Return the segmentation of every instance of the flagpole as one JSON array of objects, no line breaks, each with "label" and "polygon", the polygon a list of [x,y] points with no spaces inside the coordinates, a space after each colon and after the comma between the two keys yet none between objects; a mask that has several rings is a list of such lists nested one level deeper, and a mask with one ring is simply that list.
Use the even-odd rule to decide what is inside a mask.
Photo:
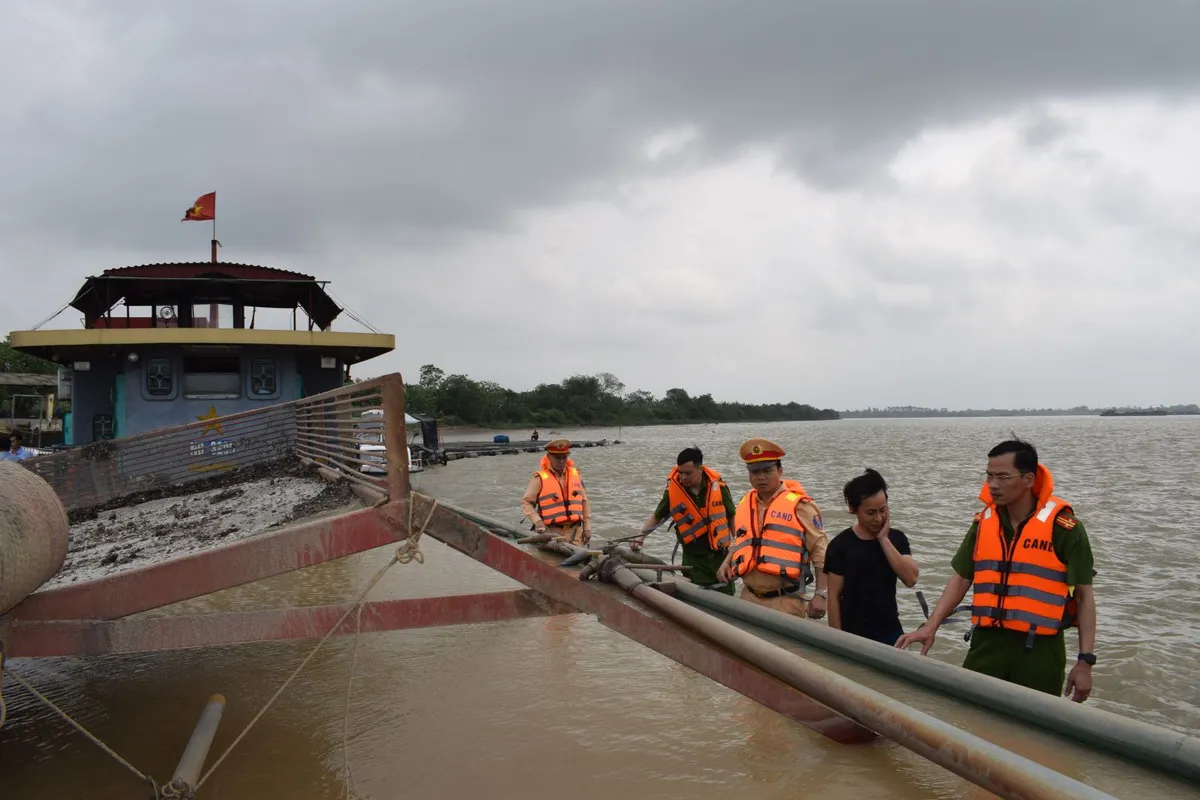
[{"label": "flagpole", "polygon": [[[217,263],[218,259],[218,242],[216,233],[215,195],[214,198],[212,225],[211,258],[212,263]],[[217,303],[210,303],[208,326],[214,328],[219,327],[219,307]]]}]

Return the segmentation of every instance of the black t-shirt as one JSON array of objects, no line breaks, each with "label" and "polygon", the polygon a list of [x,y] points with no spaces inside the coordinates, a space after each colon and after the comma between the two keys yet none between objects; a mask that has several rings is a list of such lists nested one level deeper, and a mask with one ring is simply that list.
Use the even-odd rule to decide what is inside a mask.
[{"label": "black t-shirt", "polygon": [[[896,584],[898,579],[887,560],[881,544],[874,539],[864,540],[857,536],[852,528],[847,528],[836,536],[828,545],[824,568],[827,573],[843,576],[844,582],[840,602],[842,628],[848,632],[871,638],[887,635],[901,630],[896,599]],[[909,540],[902,531],[892,528],[889,533],[889,541],[902,556],[911,554]]]}]

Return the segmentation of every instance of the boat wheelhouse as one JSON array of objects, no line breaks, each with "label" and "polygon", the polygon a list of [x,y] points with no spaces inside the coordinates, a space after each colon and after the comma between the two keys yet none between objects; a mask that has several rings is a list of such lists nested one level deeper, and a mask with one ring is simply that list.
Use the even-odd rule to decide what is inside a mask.
[{"label": "boat wheelhouse", "polygon": [[[331,327],[343,310],[326,291],[327,282],[299,273],[261,266],[216,262],[150,264],[111,269],[86,280],[69,305],[83,314],[82,328],[14,331],[10,338],[14,349],[61,364],[71,380],[71,410],[64,420],[64,444],[81,445],[238,413],[330,391],[347,383],[350,367],[394,350],[395,340],[391,334],[335,331]],[[268,329],[258,323],[260,309],[291,310],[291,329]]]}]

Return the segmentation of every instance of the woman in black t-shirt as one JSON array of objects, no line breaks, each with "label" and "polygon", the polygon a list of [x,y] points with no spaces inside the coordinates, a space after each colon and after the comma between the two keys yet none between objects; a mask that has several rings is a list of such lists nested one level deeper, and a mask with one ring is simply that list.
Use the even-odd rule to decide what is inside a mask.
[{"label": "woman in black t-shirt", "polygon": [[891,528],[886,481],[879,472],[869,469],[845,484],[843,493],[848,508],[857,518],[856,524],[838,534],[828,545],[824,568],[828,581],[829,603],[829,625],[891,646],[903,634],[896,599],[896,579],[900,578],[910,589],[916,582],[920,571],[911,553],[908,539],[902,531]]}]

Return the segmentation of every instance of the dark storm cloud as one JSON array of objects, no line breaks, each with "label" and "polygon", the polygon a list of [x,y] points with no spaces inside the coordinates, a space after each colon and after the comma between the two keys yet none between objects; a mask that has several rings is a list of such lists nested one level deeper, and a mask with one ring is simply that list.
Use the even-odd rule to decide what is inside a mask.
[{"label": "dark storm cloud", "polygon": [[[19,16],[4,36],[21,62],[0,74],[18,98],[0,132],[8,163],[2,170],[0,230],[41,231],[63,245],[151,250],[178,240],[163,224],[201,192],[218,189],[221,217],[244,249],[313,253],[344,237],[381,238],[411,248],[506,224],[514,211],[607,190],[623,176],[646,170],[634,151],[645,138],[671,125],[695,123],[703,157],[719,158],[751,143],[777,143],[794,169],[813,182],[834,186],[883,180],[876,168],[904,140],[929,124],[956,121],[1046,96],[1190,88],[1200,78],[1200,51],[1191,40],[1200,26],[1200,7],[1191,4],[1106,2],[1012,3],[856,2],[818,3],[595,0],[588,3],[518,0],[511,2],[314,2],[78,4],[51,16],[40,3],[24,6],[43,30],[34,46],[34,23]],[[1053,120],[1041,120],[1025,132],[1032,145],[1057,136]]]},{"label": "dark storm cloud", "polygon": [[[1102,1],[989,3],[652,0],[421,2],[47,2],[14,0],[0,29],[0,207],[1,314],[10,329],[32,324],[70,297],[84,275],[125,263],[204,256],[208,226],[177,221],[195,196],[216,189],[223,258],[301,270],[332,280],[342,300],[398,339],[397,352],[363,366],[360,376],[435,361],[449,370],[525,388],[573,372],[615,371],[631,388],[708,390],[723,399],[810,401],[826,405],[892,402],[991,404],[970,376],[994,326],[1014,331],[1012,363],[988,362],[998,381],[1024,393],[1022,342],[1072,363],[1081,383],[1051,382],[1031,404],[1156,401],[1155,391],[1196,382],[1186,370],[1118,386],[1105,378],[1112,340],[1147,342],[1189,319],[1198,236],[1190,216],[1192,91],[1200,85],[1200,4]],[[825,378],[815,387],[802,376],[748,387],[739,370],[751,318],[773,304],[769,332]],[[709,335],[717,365],[700,378],[661,355],[680,342],[682,319]],[[571,331],[572,363],[549,365],[533,351],[549,326]],[[681,130],[696,134],[684,149],[652,160],[643,151],[650,139]],[[885,348],[880,370],[857,370],[852,360]],[[54,324],[75,327],[74,311]],[[786,169],[803,181],[777,180]]]}]

